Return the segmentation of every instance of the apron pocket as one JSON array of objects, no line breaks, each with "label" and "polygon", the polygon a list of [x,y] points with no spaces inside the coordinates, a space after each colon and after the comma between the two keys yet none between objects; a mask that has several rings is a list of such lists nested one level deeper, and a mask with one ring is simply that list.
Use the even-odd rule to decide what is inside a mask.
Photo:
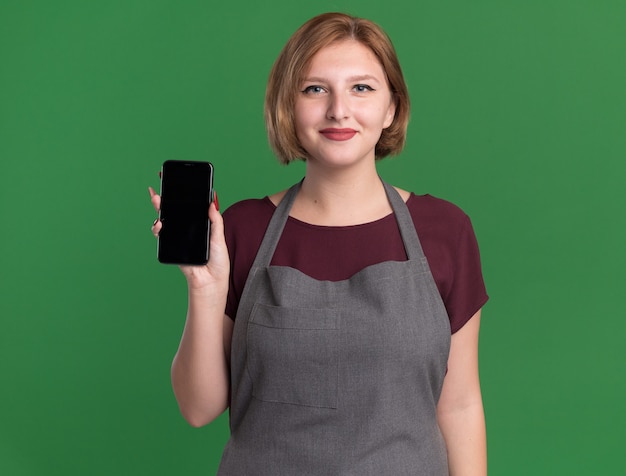
[{"label": "apron pocket", "polygon": [[338,374],[339,313],[331,309],[309,309],[277,307],[257,303],[254,307],[248,324],[247,335],[247,368],[252,381],[252,394],[257,400],[325,408],[337,408]]}]

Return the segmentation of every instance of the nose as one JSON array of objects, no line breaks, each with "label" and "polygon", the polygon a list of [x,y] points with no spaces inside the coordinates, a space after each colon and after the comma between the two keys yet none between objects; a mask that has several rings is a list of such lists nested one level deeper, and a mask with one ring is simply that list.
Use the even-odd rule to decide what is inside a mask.
[{"label": "nose", "polygon": [[348,117],[350,108],[348,99],[342,95],[337,93],[333,93],[329,95],[329,100],[327,112],[327,118],[338,121],[344,119]]}]

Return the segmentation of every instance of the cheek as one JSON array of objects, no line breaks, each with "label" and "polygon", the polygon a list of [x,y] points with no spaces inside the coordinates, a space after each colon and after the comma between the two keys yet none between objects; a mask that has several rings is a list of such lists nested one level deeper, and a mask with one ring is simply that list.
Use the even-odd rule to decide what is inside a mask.
[{"label": "cheek", "polygon": [[294,108],[294,119],[295,125],[297,130],[302,128],[306,126],[306,125],[310,123],[310,118],[311,114],[310,107],[304,105],[300,102],[297,102]]},{"label": "cheek", "polygon": [[308,138],[310,134],[311,125],[310,116],[308,109],[306,108],[296,106],[294,109],[294,125],[296,137],[301,147],[305,148],[308,143]]},{"label": "cheek", "polygon": [[297,135],[298,134],[299,135],[301,130],[303,126],[303,114],[302,107],[297,104],[296,104],[294,108],[294,123]]}]

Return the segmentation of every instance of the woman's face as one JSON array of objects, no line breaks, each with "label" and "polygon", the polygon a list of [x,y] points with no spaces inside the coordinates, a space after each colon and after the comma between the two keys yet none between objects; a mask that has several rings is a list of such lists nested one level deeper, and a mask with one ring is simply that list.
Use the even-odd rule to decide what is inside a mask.
[{"label": "woman's face", "polygon": [[345,40],[325,47],[315,54],[298,92],[295,104],[295,121],[297,137],[308,154],[307,160],[315,160],[335,166],[349,165],[355,162],[375,158],[375,148],[383,129],[390,126],[394,117],[395,107],[384,70],[376,57],[368,47],[354,40]]}]

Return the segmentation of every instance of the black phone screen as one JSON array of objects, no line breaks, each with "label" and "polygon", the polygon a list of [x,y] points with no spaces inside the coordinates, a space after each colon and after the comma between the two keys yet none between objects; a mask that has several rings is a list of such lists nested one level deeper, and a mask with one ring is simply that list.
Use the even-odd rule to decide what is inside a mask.
[{"label": "black phone screen", "polygon": [[208,162],[182,161],[169,160],[163,163],[161,181],[161,207],[159,217],[162,223],[158,241],[158,259],[161,263],[199,265],[206,264],[208,259],[210,223],[208,219],[208,209],[212,199],[213,166]]}]

